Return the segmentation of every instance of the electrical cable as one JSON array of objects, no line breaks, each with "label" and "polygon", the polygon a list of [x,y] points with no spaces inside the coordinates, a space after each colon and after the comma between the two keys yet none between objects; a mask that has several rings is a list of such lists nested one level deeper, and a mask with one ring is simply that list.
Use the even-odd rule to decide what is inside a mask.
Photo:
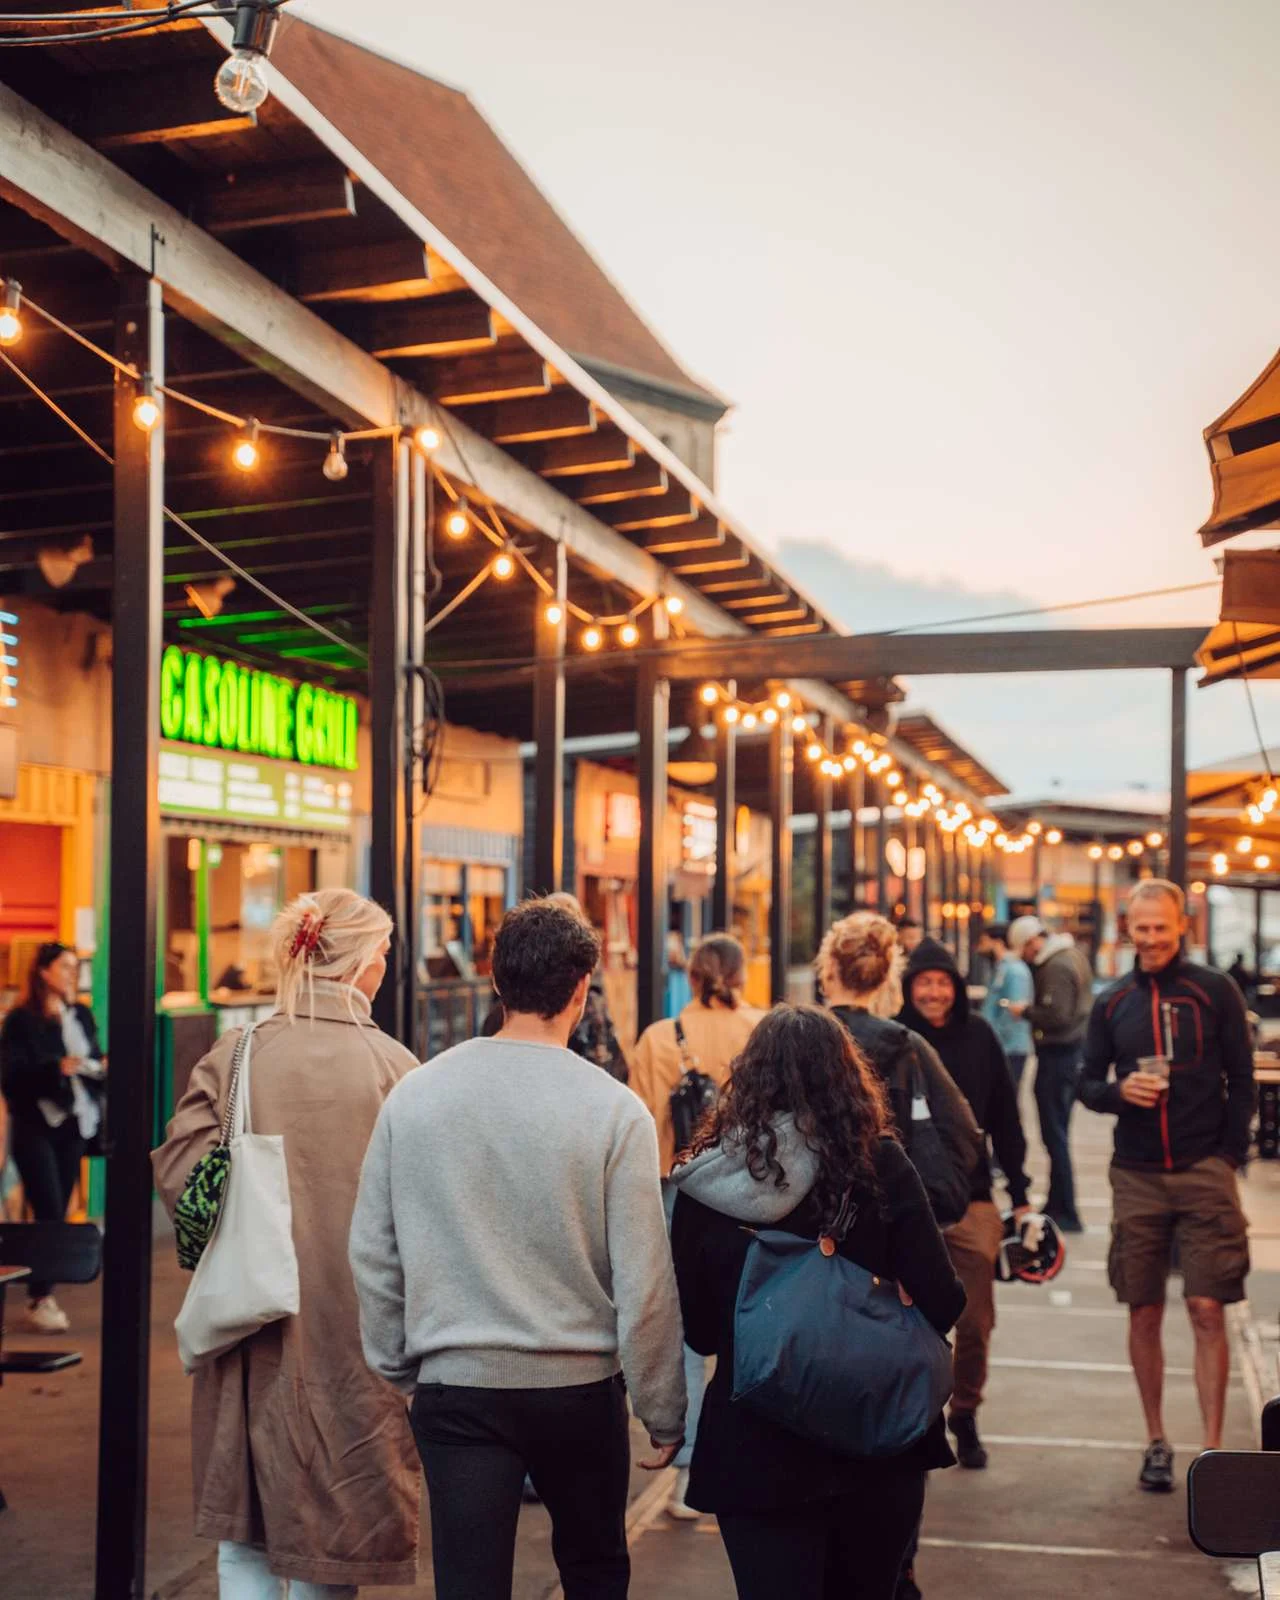
[{"label": "electrical cable", "polygon": [[1245,661],[1244,651],[1237,624],[1232,622],[1233,635],[1239,661],[1239,670],[1245,688],[1247,701],[1261,757],[1268,781],[1274,780],[1269,751],[1262,734],[1250,677]]}]

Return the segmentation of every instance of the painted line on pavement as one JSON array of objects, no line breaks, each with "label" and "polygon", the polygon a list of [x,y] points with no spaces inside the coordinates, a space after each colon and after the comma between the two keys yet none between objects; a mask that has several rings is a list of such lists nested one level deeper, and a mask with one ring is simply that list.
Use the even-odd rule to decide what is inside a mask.
[{"label": "painted line on pavement", "polygon": [[[1133,1441],[1122,1441],[1082,1438],[1065,1438],[1043,1435],[1012,1435],[988,1433],[984,1430],[982,1437],[984,1443],[1013,1446],[1065,1448],[1069,1449],[1092,1450],[1140,1454],[1142,1447]],[[1175,1452],[1194,1456],[1200,1453],[1201,1447],[1197,1445],[1175,1443],[1171,1447]]]},{"label": "painted line on pavement", "polygon": [[[1118,1307],[1085,1307],[1007,1303],[1002,1298],[998,1303],[998,1311],[1000,1318],[1009,1313],[1056,1317],[1072,1317],[1111,1320],[1128,1320],[1128,1311]],[[1167,1302],[1171,1305],[1179,1302]]]},{"label": "painted line on pavement", "polygon": [[[1102,1374],[1132,1375],[1131,1366],[1127,1363],[1093,1362],[1058,1360],[1042,1360],[1012,1357],[991,1358],[989,1365],[998,1368],[1010,1368],[1027,1370],[1072,1372]],[[1189,1378],[1194,1376],[1194,1369],[1189,1367],[1166,1366],[1165,1377]]]},{"label": "painted line on pavement", "polygon": [[969,1550],[999,1553],[1116,1559],[1162,1563],[1195,1564],[1202,1566],[1208,1571],[1207,1558],[1197,1554],[1171,1551],[1120,1549],[1108,1547],[1084,1547],[999,1541],[966,1540],[937,1537],[921,1537],[921,1547],[942,1549]]}]

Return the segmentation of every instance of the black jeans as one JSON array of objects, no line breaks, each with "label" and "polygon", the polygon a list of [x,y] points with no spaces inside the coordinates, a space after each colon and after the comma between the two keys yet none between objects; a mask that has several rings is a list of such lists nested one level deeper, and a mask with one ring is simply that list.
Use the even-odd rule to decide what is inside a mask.
[{"label": "black jeans", "polygon": [[503,1390],[420,1383],[409,1413],[429,1492],[436,1600],[511,1600],[516,1531],[526,1471],[552,1519],[552,1547],[566,1600],[626,1600],[631,1572],[624,1525],[630,1466],[627,1406],[622,1378],[564,1388]]},{"label": "black jeans", "polygon": [[[74,1117],[70,1116],[56,1128],[50,1127],[43,1119],[13,1116],[10,1121],[11,1139],[10,1150],[23,1186],[26,1204],[37,1221],[63,1221],[77,1181],[85,1144]],[[33,1302],[52,1292],[52,1284],[29,1279],[27,1285],[29,1300]]]},{"label": "black jeans", "polygon": [[891,1470],[867,1479],[867,1487],[854,1493],[774,1512],[719,1514],[718,1521],[740,1600],[892,1600],[905,1553],[912,1540],[924,1506],[925,1474]]},{"label": "black jeans", "polygon": [[1080,1044],[1042,1044],[1037,1046],[1037,1065],[1034,1089],[1040,1124],[1041,1137],[1050,1161],[1050,1181],[1045,1210],[1058,1224],[1078,1225],[1073,1171],[1069,1142],[1070,1117],[1076,1100],[1081,1067],[1082,1050]]}]

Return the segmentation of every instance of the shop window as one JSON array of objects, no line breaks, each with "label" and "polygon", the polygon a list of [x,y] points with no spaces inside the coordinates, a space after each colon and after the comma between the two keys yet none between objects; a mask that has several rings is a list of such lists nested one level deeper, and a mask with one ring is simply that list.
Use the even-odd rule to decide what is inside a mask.
[{"label": "shop window", "polygon": [[506,869],[500,866],[427,861],[424,865],[422,948],[429,977],[440,980],[474,975],[481,976],[490,973],[493,941],[506,906]]}]

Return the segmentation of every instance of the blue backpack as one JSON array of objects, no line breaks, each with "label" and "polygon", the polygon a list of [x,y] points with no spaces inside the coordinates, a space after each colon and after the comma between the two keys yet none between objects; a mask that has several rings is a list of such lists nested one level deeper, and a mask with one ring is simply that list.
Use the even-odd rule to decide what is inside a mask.
[{"label": "blue backpack", "polygon": [[897,1456],[921,1439],[940,1413],[952,1391],[951,1349],[916,1306],[903,1306],[896,1283],[880,1278],[837,1252],[857,1210],[847,1195],[835,1224],[815,1241],[777,1230],[755,1230],[744,1263],[735,1306],[732,1399],[796,1433],[853,1458]]}]

